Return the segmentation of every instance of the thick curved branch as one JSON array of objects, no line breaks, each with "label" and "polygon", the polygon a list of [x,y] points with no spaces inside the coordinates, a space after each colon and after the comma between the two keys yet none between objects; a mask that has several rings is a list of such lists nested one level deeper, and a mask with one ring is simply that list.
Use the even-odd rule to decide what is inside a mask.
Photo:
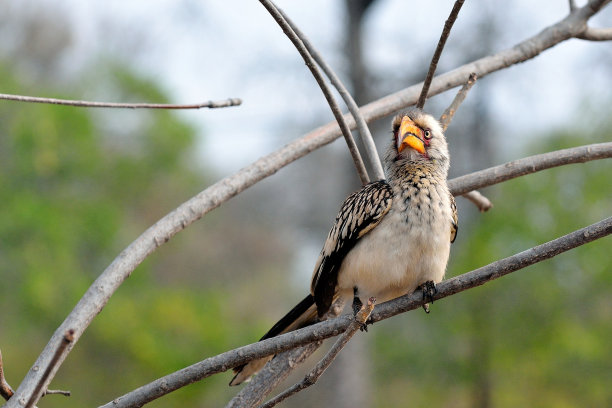
[{"label": "thick curved branch", "polygon": [[[100,408],[124,408],[139,407],[181,387],[252,360],[338,335],[346,330],[353,320],[352,316],[343,315],[337,318],[321,322],[314,325],[232,350],[207,359],[152,382],[108,403]],[[481,285],[510,273],[553,257],[559,254],[606,236],[612,234],[612,216],[601,221],[556,239],[466,273],[444,281],[437,285],[438,292],[434,296],[435,301],[468,289]],[[373,323],[422,306],[425,302],[421,292],[417,292],[377,305],[367,322]]]},{"label": "thick curved branch", "polygon": [[[283,167],[316,149],[331,142],[341,134],[335,122],[317,129],[260,159],[231,176],[222,179],[183,204],[148,229],[125,249],[105,270],[90,287],[75,307],[55,332],[16,391],[17,398],[10,398],[6,408],[20,408],[19,401],[27,400],[32,393],[44,370],[49,366],[56,346],[61,340],[67,329],[75,328],[74,341],[62,354],[55,364],[47,381],[51,380],[62,362],[96,315],[100,312],[114,292],[139,264],[159,246],[170,239],[177,233],[237,194],[274,173]],[[591,0],[586,6],[576,9],[567,17],[514,47],[464,65],[452,71],[434,78],[429,95],[434,95],[465,83],[473,71],[481,78],[490,73],[534,57],[543,51],[569,38],[579,35],[586,30],[588,19],[606,3],[601,0]],[[375,120],[415,103],[422,84],[417,84],[364,106],[361,111],[366,120]]]},{"label": "thick curved branch", "polygon": [[52,104],[79,107],[102,108],[146,109],[170,109],[177,110],[184,109],[221,108],[241,105],[242,101],[238,98],[229,98],[225,100],[215,101],[210,101],[193,104],[167,104],[145,103],[124,103],[102,102],[60,99],[7,94],[0,94],[0,100],[5,100],[22,102]]}]

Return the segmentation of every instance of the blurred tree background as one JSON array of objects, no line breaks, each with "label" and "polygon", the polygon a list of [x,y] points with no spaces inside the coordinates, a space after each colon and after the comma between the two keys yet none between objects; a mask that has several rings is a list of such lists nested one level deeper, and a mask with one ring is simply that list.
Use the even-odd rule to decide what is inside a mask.
[{"label": "blurred tree background", "polygon": [[[220,70],[230,71],[244,94],[220,96],[245,96],[245,107],[187,115],[165,111],[84,110],[79,108],[0,102],[0,293],[0,342],[8,381],[15,388],[53,332],[96,277],[127,244],[158,219],[232,169],[260,155],[329,119],[329,112],[297,54],[285,43],[287,52],[269,46],[250,61],[242,61],[229,49]],[[131,275],[82,337],[52,383],[52,388],[71,389],[72,397],[47,396],[39,406],[96,406],[165,374],[215,354],[256,340],[307,291],[311,269],[328,229],[344,196],[359,185],[343,144],[337,143],[310,155],[219,208],[163,246]],[[375,325],[367,335],[358,335],[317,385],[286,402],[283,406],[354,406],[405,407],[608,406],[612,403],[612,352],[608,344],[612,331],[612,261],[609,237],[433,305],[431,315],[416,311]],[[4,43],[0,44],[0,89],[6,93],[98,100],[164,102],[177,99],[170,80],[143,68],[143,50],[153,49],[168,26],[123,32],[120,19],[99,23],[109,48],[93,49],[92,55],[75,57],[81,39],[62,11],[24,0],[10,2],[0,20]],[[496,205],[488,214],[480,214],[461,200],[460,234],[452,254],[448,276],[454,276],[567,233],[611,215],[610,162],[595,162],[561,168],[515,180],[485,191]],[[608,108],[612,95],[605,102],[586,85],[575,110],[565,113],[565,122],[547,131],[534,127],[523,140],[494,112],[499,83],[487,78],[478,83],[448,131],[455,175],[521,156],[612,139]],[[361,104],[422,79],[426,64],[411,64],[406,52],[396,54],[389,66],[379,65],[382,50],[411,50],[413,59],[427,61],[434,46],[408,44],[374,23],[388,15],[392,5],[382,0],[337,1],[330,12],[338,21],[332,41],[325,30],[305,29],[341,71]],[[470,24],[457,27],[457,35],[450,39],[440,72],[508,45],[506,15],[480,2],[478,12],[463,12]],[[150,407],[223,406],[237,390],[228,388],[229,374],[214,376],[154,402]],[[214,20],[213,7],[186,1],[175,7],[183,14],[175,18],[201,35],[196,24],[213,27],[205,45],[229,36]],[[610,74],[611,47],[593,44],[597,69]],[[273,100],[248,104],[253,87],[269,94],[272,85],[279,96]],[[265,121],[274,116],[273,135],[263,139],[255,119]],[[451,96],[434,97],[428,108],[440,113]],[[224,138],[223,168],[212,157],[220,138]],[[262,36],[274,24],[264,13],[259,15]],[[376,134],[387,135],[387,119],[375,124]],[[429,25],[432,37],[438,36],[442,23]],[[302,4],[306,17],[318,8]],[[512,70],[535,69],[533,61]],[[286,8],[300,25],[302,15]],[[384,136],[377,139],[380,150],[388,142]],[[414,2],[415,13],[429,14]],[[551,98],[546,95],[534,105],[546,104]],[[425,43],[419,30],[410,33]],[[76,2],[61,6],[74,11]]]}]

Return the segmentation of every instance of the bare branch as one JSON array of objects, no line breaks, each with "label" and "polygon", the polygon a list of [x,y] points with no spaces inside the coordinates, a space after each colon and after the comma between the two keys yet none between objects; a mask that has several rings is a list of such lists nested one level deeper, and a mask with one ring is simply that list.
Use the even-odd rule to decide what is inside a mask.
[{"label": "bare branch", "polygon": [[574,12],[572,11],[576,10],[577,6],[575,0],[569,0],[569,8],[570,12]]},{"label": "bare branch", "polygon": [[[148,229],[125,249],[118,256],[93,283],[75,307],[54,333],[16,391],[17,398],[8,401],[7,408],[21,408],[17,401],[28,399],[42,374],[40,368],[46,369],[50,364],[57,344],[68,328],[74,328],[76,341],[122,283],[145,258],[177,233],[226,201],[304,155],[335,140],[340,134],[337,123],[330,123],[313,131],[258,160],[234,174],[219,181],[181,205]],[[586,22],[605,4],[605,0],[591,0],[586,6],[577,9],[564,19],[511,48],[466,64],[433,80],[429,95],[433,95],[463,84],[473,71],[481,78],[487,74],[527,60],[563,41],[578,35],[586,29]],[[418,84],[387,96],[362,107],[361,112],[367,121],[378,119],[415,103],[422,85]],[[53,368],[47,382],[51,379],[71,349],[69,345],[58,360],[53,362]]]},{"label": "bare branch", "polygon": [[42,391],[45,386],[45,382],[49,377],[52,369],[57,361],[61,356],[65,350],[74,340],[74,330],[68,330],[64,335],[62,341],[57,347],[57,349],[53,357],[51,362],[42,375],[39,380],[27,403],[25,404],[25,408],[29,408],[33,407],[40,397],[46,393]]},{"label": "bare branch", "polygon": [[612,41],[612,28],[596,28],[588,27],[585,31],[575,38],[591,41]]},{"label": "bare branch", "polygon": [[466,99],[467,94],[475,83],[477,79],[477,75],[475,73],[471,73],[467,81],[459,91],[448,108],[444,111],[439,120],[439,121],[442,126],[443,131],[446,131],[455,114],[457,110],[461,104]]},{"label": "bare branch", "polygon": [[499,183],[524,175],[551,168],[563,165],[579,163],[584,163],[588,161],[608,158],[612,158],[612,142],[607,142],[560,150],[528,157],[517,160],[449,180],[448,184],[451,191],[456,196],[463,195],[473,190]]},{"label": "bare branch", "polygon": [[327,64],[320,54],[308,39],[282,10],[278,9],[299,38],[300,38],[311,55],[321,68],[338,91],[347,106],[355,121],[365,150],[366,156],[373,172],[375,180],[381,180],[385,178],[383,167],[381,162],[372,136],[365,120],[352,96],[330,66]]},{"label": "bare branch", "polygon": [[362,184],[369,183],[369,177],[356,144],[352,136],[351,131],[331,91],[327,85],[315,62],[302,41],[297,35],[271,0],[260,0],[260,2],[268,11],[294,45],[304,60],[322,91],[343,134],[357,171]]},{"label": "bare branch", "polygon": [[9,400],[12,396],[14,394],[14,390],[11,387],[7,382],[4,375],[3,367],[2,354],[0,350],[0,396],[2,396],[5,400]]},{"label": "bare branch", "polygon": [[486,212],[494,206],[489,199],[476,190],[473,190],[461,196],[470,201],[477,206],[480,212]]},{"label": "bare branch", "polygon": [[314,385],[326,369],[328,368],[339,353],[358,330],[365,327],[366,322],[370,316],[374,307],[375,298],[370,298],[365,306],[364,304],[347,328],[337,340],[328,352],[310,372],[304,377],[302,381],[289,388],[266,403],[262,405],[262,408],[271,408],[300,391]]},{"label": "bare branch", "polygon": [[[204,378],[250,361],[313,342],[335,336],[345,331],[354,319],[350,316],[342,315],[337,318],[321,322],[304,328],[232,350],[207,359],[152,382],[108,403],[100,408],[124,408],[139,407],[170,392]],[[433,299],[438,300],[477,286],[550,258],[577,247],[612,234],[612,216],[601,221],[561,237],[469,272],[444,281],[437,285],[438,290]],[[421,291],[377,305],[368,321],[369,324],[421,307],[428,300],[424,300]]]},{"label": "bare branch", "polygon": [[71,391],[59,390],[47,390],[43,392],[42,396],[51,395],[62,395],[67,397],[71,396]]},{"label": "bare branch", "polygon": [[0,94],[0,100],[5,100],[23,102],[62,105],[78,107],[103,108],[116,108],[139,109],[184,109],[221,108],[241,105],[242,101],[238,98],[229,98],[225,100],[204,102],[195,104],[166,104],[144,103],[123,103],[101,102],[72,100],[27,96],[7,94]]},{"label": "bare branch", "polygon": [[444,27],[432,59],[418,100],[416,106],[422,109],[425,104],[430,86],[436,70],[438,62],[453,25],[457,18],[460,10],[465,0],[456,0],[449,16],[445,22]]},{"label": "bare branch", "polygon": [[306,345],[277,354],[274,359],[268,362],[260,372],[256,376],[254,380],[247,383],[228,403],[225,408],[237,408],[254,407],[262,403],[265,399],[282,381],[286,379],[295,367],[303,362],[315,352],[321,345],[323,341],[317,341]]},{"label": "bare branch", "polygon": [[[475,83],[477,79],[477,75],[473,73],[469,76],[468,80],[459,91],[449,106],[441,116],[439,120],[443,130],[446,131],[457,110],[466,97],[469,91]],[[476,205],[481,212],[487,212],[493,205],[489,199],[477,191],[472,191],[462,195],[467,199]]]}]

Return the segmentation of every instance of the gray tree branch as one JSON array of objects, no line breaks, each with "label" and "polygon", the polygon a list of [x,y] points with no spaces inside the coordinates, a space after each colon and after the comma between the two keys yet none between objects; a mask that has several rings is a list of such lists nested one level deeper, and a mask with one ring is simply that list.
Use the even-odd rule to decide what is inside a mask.
[{"label": "gray tree branch", "polygon": [[[67,329],[74,328],[74,340],[51,367],[50,374],[43,386],[47,387],[59,367],[93,319],[102,309],[120,285],[145,258],[177,233],[242,191],[274,173],[283,167],[316,149],[331,142],[341,134],[336,124],[330,123],[317,129],[249,165],[233,175],[219,181],[184,203],[158,221],[120,253],[117,257],[94,282],[74,308],[54,333],[10,400],[6,404],[7,408],[21,408],[32,394],[44,371],[51,365],[53,354]],[[434,95],[463,84],[473,71],[481,78],[488,74],[535,57],[542,52],[567,39],[581,35],[586,31],[589,18],[599,11],[608,1],[604,0],[591,0],[583,7],[574,9],[567,17],[511,48],[477,60],[434,78],[429,95]],[[377,119],[415,103],[422,84],[418,84],[365,105],[360,111],[368,121]]]},{"label": "gray tree branch", "polygon": [[260,0],[260,2],[272,16],[282,29],[301,55],[323,93],[341,130],[356,168],[357,172],[362,184],[367,184],[370,180],[366,169],[357,146],[352,136],[351,131],[331,91],[321,73],[317,67],[316,63],[303,42],[282,14],[271,0]]},{"label": "gray tree branch", "polygon": [[453,25],[457,18],[463,4],[465,0],[456,0],[449,16],[445,22],[443,30],[431,60],[429,68],[424,81],[422,89],[416,104],[418,108],[422,109],[428,96],[429,89],[441,55],[446,42],[450,34]]},{"label": "gray tree branch", "polygon": [[584,32],[577,37],[577,38],[590,41],[612,41],[612,28],[596,28],[588,27]]},{"label": "gray tree branch", "polygon": [[327,353],[303,379],[302,381],[289,388],[269,401],[263,404],[261,408],[271,408],[275,406],[279,403],[301,391],[315,384],[322,374],[331,364],[340,352],[359,329],[365,327],[366,322],[370,316],[374,307],[375,299],[370,297],[367,304],[363,305],[361,309],[352,320],[347,328],[339,337]]},{"label": "gray tree branch", "polygon": [[[275,337],[235,349],[207,359],[154,381],[108,403],[100,408],[124,408],[139,407],[181,387],[252,360],[332,337],[344,332],[354,319],[349,315],[342,316]],[[601,221],[556,239],[458,276],[441,282],[437,286],[438,291],[434,296],[435,301],[483,284],[577,247],[612,234],[612,216]],[[373,323],[420,307],[426,302],[419,291],[378,305],[371,314],[368,323]],[[243,400],[242,408],[257,405],[256,400]]]},{"label": "gray tree branch", "polygon": [[182,109],[221,108],[241,105],[242,101],[238,98],[229,98],[225,100],[215,101],[210,101],[193,104],[167,104],[145,103],[124,103],[102,102],[75,100],[70,100],[51,98],[6,94],[0,94],[0,100],[5,100],[23,102],[62,105],[76,107],[105,108],[143,109],[171,109],[178,110]]},{"label": "gray tree branch", "polygon": [[494,206],[489,199],[476,190],[473,190],[461,196],[467,199],[474,204],[478,208],[480,212],[486,212]]},{"label": "gray tree branch", "polygon": [[463,195],[473,190],[496,184],[521,176],[554,167],[571,164],[584,163],[589,161],[603,159],[612,157],[612,142],[593,144],[578,147],[565,149],[532,156],[505,163],[497,166],[475,172],[449,180],[448,184],[452,193],[457,196]]},{"label": "gray tree branch", "polygon": [[329,65],[325,61],[320,54],[307,38],[281,9],[278,9],[295,32],[300,38],[312,56],[327,76],[332,84],[335,86],[348,108],[355,122],[365,149],[365,153],[373,173],[375,180],[381,180],[385,178],[383,167],[381,162],[373,139],[365,119],[361,113],[357,104],[342,82]]}]

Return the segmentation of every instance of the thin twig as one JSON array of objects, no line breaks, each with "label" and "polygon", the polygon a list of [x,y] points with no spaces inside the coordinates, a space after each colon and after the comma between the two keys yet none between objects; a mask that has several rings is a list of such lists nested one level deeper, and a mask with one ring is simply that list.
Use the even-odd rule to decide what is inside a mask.
[{"label": "thin twig", "polygon": [[494,206],[489,199],[476,190],[473,190],[461,196],[467,199],[471,202],[476,205],[480,212],[486,212]]},{"label": "thin twig", "polygon": [[346,104],[356,123],[365,151],[367,158],[376,180],[381,180],[385,178],[384,170],[377,151],[375,144],[368,126],[355,101],[340,79],[326,62],[314,46],[310,42],[307,37],[303,34],[291,19],[286,15],[282,9],[277,8],[296,34],[301,40],[311,55],[325,73],[334,87],[336,88]]},{"label": "thin twig", "polygon": [[467,94],[475,83],[477,79],[476,73],[471,73],[468,78],[466,82],[458,92],[452,102],[449,106],[443,113],[440,118],[439,121],[442,126],[443,131],[446,131],[456,112],[458,108],[465,99]]},{"label": "thin twig", "polygon": [[14,394],[14,390],[11,387],[6,380],[4,375],[2,355],[1,350],[0,351],[0,394],[4,399],[8,401]]},{"label": "thin twig", "polygon": [[[337,318],[321,322],[298,330],[225,352],[163,377],[126,394],[106,404],[100,408],[128,408],[139,407],[177,389],[214,374],[225,371],[250,361],[335,336],[345,331],[354,319],[346,314]],[[540,262],[577,247],[612,234],[612,216],[594,224],[548,242],[450,279],[443,281],[436,286],[437,292],[433,298],[438,300],[468,289],[485,284],[490,281]],[[423,298],[422,293],[418,291],[410,295],[403,296],[376,306],[368,321],[369,324],[383,320],[401,313],[421,307],[427,300]],[[252,406],[251,401],[245,401],[244,406]]]},{"label": "thin twig", "polygon": [[71,396],[71,391],[59,390],[47,390],[43,392],[42,396],[51,395],[62,395],[67,397]]},{"label": "thin twig", "polygon": [[436,70],[438,62],[453,25],[457,18],[460,10],[465,0],[456,0],[449,16],[445,22],[444,27],[432,59],[418,100],[416,106],[422,109],[424,106],[434,74]]},{"label": "thin twig", "polygon": [[41,377],[33,391],[24,408],[29,408],[33,407],[38,400],[45,393],[41,391],[44,388],[47,378],[49,378],[51,371],[55,366],[57,361],[59,360],[62,355],[64,351],[74,340],[74,330],[68,330],[64,335],[61,342],[57,347],[56,351],[53,357],[51,362]]},{"label": "thin twig", "polygon": [[358,330],[364,326],[374,308],[376,298],[370,298],[365,306],[363,306],[346,329],[326,354],[302,380],[302,381],[289,388],[261,406],[261,408],[271,408],[288,398],[301,391],[315,384],[322,374],[328,368],[339,353]]},{"label": "thin twig", "polygon": [[[458,92],[452,102],[442,115],[439,120],[443,130],[446,131],[456,112],[465,99],[468,93],[477,80],[477,75],[472,72],[469,76],[467,81]],[[481,212],[487,211],[493,206],[489,199],[477,191],[471,191],[463,196],[476,205]]]},{"label": "thin twig", "polygon": [[0,100],[5,100],[23,102],[62,105],[78,107],[101,108],[116,108],[139,109],[172,109],[176,110],[185,109],[218,108],[237,106],[243,102],[238,98],[229,98],[225,100],[215,101],[210,101],[193,104],[168,104],[146,103],[124,103],[102,102],[73,100],[28,96],[8,94],[0,94]]},{"label": "thin twig", "polygon": [[309,53],[303,42],[300,39],[272,1],[268,0],[260,0],[260,2],[272,16],[282,29],[285,34],[294,45],[304,60],[322,91],[343,134],[357,171],[362,184],[367,184],[370,180],[356,144],[353,138],[349,127],[330,89],[327,85],[313,58]]},{"label": "thin twig", "polygon": [[[337,123],[333,122],[316,129],[247,166],[238,172],[215,183],[162,218],[128,246],[99,276],[86,292],[78,303],[54,333],[45,347],[34,363],[33,367],[48,367],[56,346],[67,328],[75,328],[75,342],[105,306],[112,295],[139,264],[161,245],[179,232],[236,195],[296,160],[336,139],[340,134]],[[585,6],[577,9],[568,16],[537,34],[517,44],[513,47],[468,63],[433,80],[429,95],[433,95],[463,84],[468,74],[475,71],[481,79],[488,74],[531,59],[548,49],[583,32],[587,21],[605,5],[605,0],[590,0]],[[363,106],[361,111],[367,121],[379,119],[416,102],[422,84],[417,84]],[[15,392],[18,400],[28,398],[41,375],[40,371],[30,369]],[[7,408],[22,408],[12,397],[7,403]],[[55,364],[60,365],[69,353],[69,347]]]},{"label": "thin twig", "polygon": [[612,142],[593,144],[572,148],[559,150],[520,159],[451,179],[448,183],[450,191],[456,196],[463,195],[470,191],[506,181],[518,177],[554,167],[608,158],[612,158]]}]

